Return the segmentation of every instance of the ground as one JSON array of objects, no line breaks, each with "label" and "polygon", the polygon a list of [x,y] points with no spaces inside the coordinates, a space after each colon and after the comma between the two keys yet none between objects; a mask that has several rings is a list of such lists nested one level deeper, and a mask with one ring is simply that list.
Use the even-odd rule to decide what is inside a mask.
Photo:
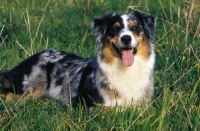
[{"label": "ground", "polygon": [[51,48],[76,53],[84,57],[94,56],[96,44],[94,36],[91,29],[91,21],[96,17],[98,17],[108,12],[126,13],[136,10],[156,16],[157,22],[155,37],[152,41],[154,43],[156,52],[156,60],[154,76],[155,76],[155,89],[149,111],[145,109],[131,108],[121,112],[117,112],[113,109],[106,113],[104,113],[101,106],[97,107],[90,113],[80,106],[75,109],[61,106],[59,102],[53,100],[47,97],[42,99],[37,100],[33,99],[29,101],[21,102],[17,100],[10,102],[5,102],[5,97],[2,91],[0,97],[0,129],[3,130],[93,130],[181,130],[200,130],[200,47],[199,43],[200,39],[200,9],[199,11],[200,1],[189,1],[185,2],[172,0],[168,1],[154,0],[141,0],[137,1],[133,0],[126,1],[122,0],[117,1],[113,0],[105,1],[107,0],[85,0],[81,1],[77,0],[45,0],[41,1],[35,0],[19,0],[15,1],[11,0],[5,0],[1,2],[0,11],[0,71],[8,70],[15,66],[21,61],[33,54],[42,50]]}]

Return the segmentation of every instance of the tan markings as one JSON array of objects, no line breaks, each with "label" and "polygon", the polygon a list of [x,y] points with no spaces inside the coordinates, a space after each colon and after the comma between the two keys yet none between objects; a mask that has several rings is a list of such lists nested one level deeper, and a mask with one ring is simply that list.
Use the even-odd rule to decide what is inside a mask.
[{"label": "tan markings", "polygon": [[109,43],[111,43],[109,45],[113,48],[112,42],[113,44],[116,43],[117,43],[118,37],[118,36],[113,37],[115,38],[111,38]]},{"label": "tan markings", "polygon": [[[149,44],[146,39],[140,36],[135,35],[137,34],[132,33],[138,43],[136,56],[139,55],[137,56],[142,56],[144,59],[148,59],[149,57],[149,52],[150,48],[149,50]],[[135,21],[131,20],[129,22],[129,26],[130,28],[137,25]]]},{"label": "tan markings", "polygon": [[148,59],[149,57],[150,48],[149,50],[149,44],[146,39],[141,37],[134,34],[133,34],[135,38],[138,43],[136,56],[140,56],[144,58],[144,59]]},{"label": "tan markings", "polygon": [[27,99],[30,97],[40,98],[44,93],[46,88],[42,87],[37,87],[37,88],[33,90],[33,89],[26,93],[24,98]]},{"label": "tan markings", "polygon": [[136,21],[131,20],[129,21],[129,25],[127,26],[132,27],[138,25],[134,22]]},{"label": "tan markings", "polygon": [[[114,38],[111,38],[104,43],[103,49],[103,53],[105,62],[111,64],[113,63],[115,58],[119,58],[119,56],[114,48],[112,44],[118,43],[117,42],[119,36],[115,36]],[[118,22],[116,22],[113,26],[113,28],[120,27],[120,23]]]},{"label": "tan markings", "polygon": [[9,91],[6,95],[6,102],[12,101],[14,98],[14,93],[10,92]]},{"label": "tan markings", "polygon": [[6,102],[12,101],[15,97],[19,99],[18,102],[23,102],[23,101],[28,99],[31,98],[39,98],[43,95],[44,95],[46,89],[42,87],[39,87],[34,90],[31,90],[27,92],[23,92],[25,93],[21,95],[19,95],[9,92],[6,94]]},{"label": "tan markings", "polygon": [[44,93],[46,88],[42,87],[38,87],[36,90],[35,89],[33,93],[36,98],[37,98],[41,97]]},{"label": "tan markings", "polygon": [[120,27],[120,23],[118,22],[116,22],[113,27],[115,28],[116,27]]},{"label": "tan markings", "polygon": [[103,106],[103,113],[107,113],[111,108],[110,106]]},{"label": "tan markings", "polygon": [[111,64],[113,63],[115,58],[119,57],[119,56],[115,50],[112,44],[110,43],[116,43],[118,38],[116,37],[112,38],[111,38],[109,42],[105,43],[104,42],[103,53],[105,62]]}]

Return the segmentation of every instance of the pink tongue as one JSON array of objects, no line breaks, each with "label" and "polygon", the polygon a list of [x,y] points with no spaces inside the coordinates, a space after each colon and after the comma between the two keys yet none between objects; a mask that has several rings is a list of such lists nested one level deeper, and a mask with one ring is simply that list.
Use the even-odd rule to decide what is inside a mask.
[{"label": "pink tongue", "polygon": [[124,65],[125,66],[131,66],[133,64],[134,60],[134,56],[132,52],[132,50],[122,50],[122,62]]}]

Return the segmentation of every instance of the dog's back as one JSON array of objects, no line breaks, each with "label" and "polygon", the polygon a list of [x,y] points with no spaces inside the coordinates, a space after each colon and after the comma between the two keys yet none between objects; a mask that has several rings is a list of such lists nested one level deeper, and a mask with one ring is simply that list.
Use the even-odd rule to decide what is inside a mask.
[{"label": "dog's back", "polygon": [[91,106],[97,102],[102,102],[102,98],[99,95],[95,83],[94,79],[97,67],[96,58],[85,59],[78,56],[72,53],[59,52],[52,50],[46,50],[30,57],[11,70],[6,72],[2,73],[2,83],[4,88],[7,93],[7,100],[10,100],[13,92],[21,96],[20,97],[28,98],[32,95],[37,98],[38,98],[46,94],[53,98],[61,101],[63,105],[70,104],[75,105],[79,101],[85,102],[86,106]]}]

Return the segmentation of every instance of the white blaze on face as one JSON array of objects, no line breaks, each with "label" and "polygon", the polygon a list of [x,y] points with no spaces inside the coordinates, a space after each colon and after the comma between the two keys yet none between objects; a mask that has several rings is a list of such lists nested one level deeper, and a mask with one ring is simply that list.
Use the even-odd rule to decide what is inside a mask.
[{"label": "white blaze on face", "polygon": [[129,24],[128,22],[129,16],[125,14],[121,16],[122,20],[123,20],[124,28],[123,30],[122,28],[122,31],[119,37],[119,47],[123,47],[124,45],[121,40],[122,37],[126,35],[130,36],[131,37],[131,41],[130,45],[131,49],[127,50],[121,50],[122,56],[122,62],[124,66],[131,66],[134,62],[134,57],[133,50],[137,45],[136,39],[134,37],[132,33],[129,29],[128,24]]},{"label": "white blaze on face", "polygon": [[133,48],[137,46],[137,44],[136,40],[133,35],[131,31],[129,29],[128,25],[129,23],[128,22],[129,16],[125,14],[120,17],[123,19],[124,29],[123,28],[119,38],[119,41],[123,44],[121,41],[121,37],[123,37],[125,35],[129,35],[131,38],[131,47],[133,47]]}]

